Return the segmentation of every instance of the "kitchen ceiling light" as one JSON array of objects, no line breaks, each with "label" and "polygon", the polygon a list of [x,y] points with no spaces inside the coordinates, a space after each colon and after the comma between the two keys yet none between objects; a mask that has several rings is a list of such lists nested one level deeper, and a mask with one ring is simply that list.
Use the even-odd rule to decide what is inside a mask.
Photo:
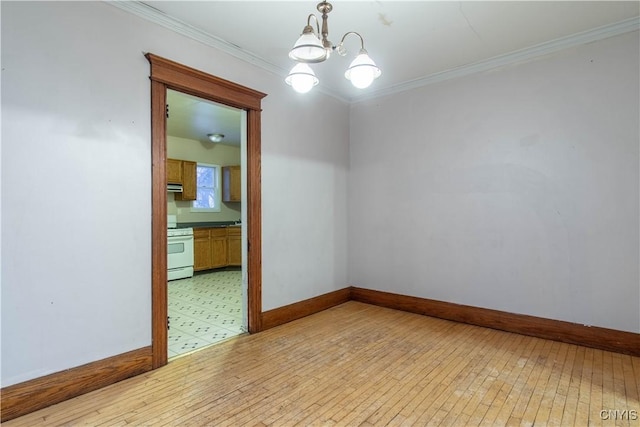
[{"label": "kitchen ceiling light", "polygon": [[[363,89],[371,85],[373,81],[381,75],[381,71],[370,57],[364,47],[363,37],[357,32],[346,32],[338,46],[333,46],[328,39],[328,26],[327,21],[328,13],[332,11],[333,6],[325,0],[317,4],[317,9],[322,15],[322,31],[320,31],[318,20],[314,14],[309,15],[302,33],[289,53],[289,57],[298,62],[292,69],[284,81],[300,93],[306,93],[314,86],[318,84],[318,80],[311,68],[306,64],[323,62],[329,58],[332,51],[336,50],[340,56],[345,56],[347,52],[344,46],[345,38],[352,34],[360,38],[361,45],[359,53],[345,72],[345,76],[355,87]],[[316,21],[317,35],[310,22],[313,17]],[[317,33],[322,35],[321,41]]]},{"label": "kitchen ceiling light", "polygon": [[208,139],[212,142],[215,143],[219,143],[223,140],[224,136],[224,134],[216,133],[214,134],[207,134]]}]

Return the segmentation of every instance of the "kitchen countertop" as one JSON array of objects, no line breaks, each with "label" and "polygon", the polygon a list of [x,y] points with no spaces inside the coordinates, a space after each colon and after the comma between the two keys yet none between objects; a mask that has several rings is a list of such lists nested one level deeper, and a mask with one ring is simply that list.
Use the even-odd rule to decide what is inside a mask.
[{"label": "kitchen countertop", "polygon": [[222,227],[226,227],[233,226],[240,227],[242,224],[238,224],[234,221],[219,221],[215,222],[186,222],[177,224],[177,228],[203,228]]}]

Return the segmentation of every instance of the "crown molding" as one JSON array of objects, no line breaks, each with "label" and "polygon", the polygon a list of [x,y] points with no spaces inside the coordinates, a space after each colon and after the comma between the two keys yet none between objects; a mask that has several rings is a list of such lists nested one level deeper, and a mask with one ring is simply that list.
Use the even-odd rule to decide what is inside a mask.
[{"label": "crown molding", "polygon": [[509,65],[530,60],[566,49],[634,31],[640,30],[640,17],[635,17],[612,24],[585,31],[516,51],[494,57],[481,61],[436,73],[413,80],[369,92],[365,94],[350,98],[350,103],[355,103],[391,95],[402,92],[411,90],[452,79],[490,70]]},{"label": "crown molding", "polygon": [[[213,47],[239,59],[257,66],[279,77],[286,76],[289,71],[281,68],[257,55],[221,38],[210,34],[178,19],[170,16],[159,10],[139,1],[119,0],[104,0],[105,3],[113,6],[171,30],[177,33],[202,43],[208,46]],[[316,90],[346,103],[351,101],[337,92],[319,85]]]},{"label": "crown molding", "polygon": [[[352,97],[346,97],[320,84],[317,90],[327,95],[346,103],[355,103],[383,97],[411,90],[452,79],[469,75],[529,60],[576,46],[635,31],[640,30],[640,17],[635,17],[612,24],[589,30],[481,61],[447,70],[376,90],[369,91],[365,94]],[[223,39],[210,34],[166,14],[157,9],[138,1],[118,0],[111,1],[103,0],[109,4],[209,46],[213,47],[235,57],[259,67],[279,77],[287,75],[288,71],[281,68],[253,53]]]}]

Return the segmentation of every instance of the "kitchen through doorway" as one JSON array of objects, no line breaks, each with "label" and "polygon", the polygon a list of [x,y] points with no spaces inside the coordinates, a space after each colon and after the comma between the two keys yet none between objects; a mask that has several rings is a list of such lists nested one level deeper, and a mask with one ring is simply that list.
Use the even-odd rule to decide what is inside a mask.
[{"label": "kitchen through doorway", "polygon": [[[173,271],[167,284],[168,327],[167,350],[169,359],[184,355],[248,332],[247,304],[246,235],[246,162],[247,124],[246,111],[167,88],[166,146],[167,150],[167,207],[169,236],[174,226],[181,234],[192,234],[193,269],[187,268],[177,275]],[[169,260],[173,250],[169,246]]]},{"label": "kitchen through doorway", "polygon": [[246,124],[243,128],[246,132],[246,143],[243,172],[246,178],[243,182],[242,207],[242,234],[241,238],[243,274],[246,278],[246,309],[244,314],[247,318],[249,334],[262,331],[262,252],[261,173],[261,124],[262,100],[267,94],[212,75],[148,52],[144,54],[150,65],[151,95],[151,190],[152,218],[151,222],[152,240],[151,256],[152,260],[151,283],[151,367],[156,370],[168,363],[168,329],[167,266],[168,256],[167,205],[167,102],[167,89],[175,90],[243,110]]}]

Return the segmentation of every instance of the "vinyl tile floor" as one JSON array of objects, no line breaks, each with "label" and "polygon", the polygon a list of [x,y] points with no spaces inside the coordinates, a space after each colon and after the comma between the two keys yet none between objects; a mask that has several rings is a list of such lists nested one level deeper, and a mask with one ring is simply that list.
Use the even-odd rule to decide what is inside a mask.
[{"label": "vinyl tile floor", "polygon": [[226,270],[195,274],[192,278],[175,280],[168,282],[168,307],[169,319],[168,352],[169,358],[179,356],[247,332],[243,322],[242,307],[241,270]]}]

